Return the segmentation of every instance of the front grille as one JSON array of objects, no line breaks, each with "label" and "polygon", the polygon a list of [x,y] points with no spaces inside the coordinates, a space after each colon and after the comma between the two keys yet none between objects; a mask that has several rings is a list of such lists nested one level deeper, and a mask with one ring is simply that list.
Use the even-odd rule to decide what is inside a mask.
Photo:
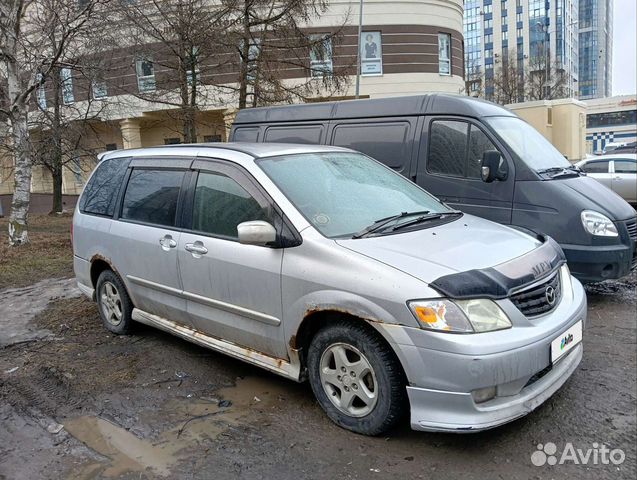
[{"label": "front grille", "polygon": [[[549,312],[559,304],[561,297],[561,288],[559,272],[556,272],[546,280],[541,283],[533,285],[532,286],[512,295],[510,298],[516,307],[526,316],[530,317],[540,315]],[[550,304],[547,290],[552,288],[554,292],[554,302]]]},{"label": "front grille", "polygon": [[630,220],[626,222],[626,227],[628,231],[629,236],[633,241],[637,241],[637,220]]}]

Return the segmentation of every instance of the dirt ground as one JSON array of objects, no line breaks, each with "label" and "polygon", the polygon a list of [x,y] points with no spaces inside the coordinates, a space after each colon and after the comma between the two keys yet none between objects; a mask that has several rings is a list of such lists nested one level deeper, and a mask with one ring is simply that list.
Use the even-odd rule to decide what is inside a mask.
[{"label": "dirt ground", "polygon": [[[636,478],[636,308],[637,278],[634,274],[625,280],[588,287],[589,311],[583,363],[561,390],[529,416],[488,432],[463,435],[413,432],[406,422],[383,437],[371,438],[352,434],[331,423],[314,400],[308,384],[297,384],[142,325],[132,336],[114,336],[101,327],[95,305],[79,295],[71,281],[46,280],[35,287],[0,291],[0,360],[0,479],[179,478],[193,479],[226,478],[264,479],[473,478]],[[623,464],[573,464],[534,466],[530,456],[549,441],[561,452],[568,442],[582,451],[603,445],[624,451]]]},{"label": "dirt ground", "polygon": [[53,277],[64,278],[72,276],[72,251],[70,238],[71,214],[66,214],[58,216],[40,215],[30,214],[29,219],[29,232],[30,244],[17,248],[8,247],[8,217],[0,218],[0,289],[20,287],[30,285],[40,280]]}]

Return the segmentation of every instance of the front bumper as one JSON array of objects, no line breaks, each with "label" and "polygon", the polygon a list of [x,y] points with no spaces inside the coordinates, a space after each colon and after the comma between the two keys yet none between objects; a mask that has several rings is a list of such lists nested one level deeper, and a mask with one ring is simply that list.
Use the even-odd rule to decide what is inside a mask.
[{"label": "front bumper", "polygon": [[439,391],[414,387],[407,387],[411,408],[411,427],[415,430],[457,432],[475,432],[495,427],[522,417],[535,409],[555,393],[566,381],[575,370],[582,359],[583,346],[580,342],[565,358],[560,359],[548,374],[521,390],[518,395],[507,397],[499,397],[484,403],[476,404],[470,393]]},{"label": "front bumper", "polygon": [[620,278],[628,274],[635,265],[636,259],[634,245],[627,245],[623,244],[606,246],[589,246],[562,244],[561,246],[567,259],[568,265],[573,275],[581,281],[595,282],[604,280]]},{"label": "front bumper", "polygon": [[[498,426],[526,415],[545,401],[561,387],[575,370],[582,359],[583,347],[582,342],[555,362],[551,363],[551,342],[578,322],[585,326],[587,305],[584,288],[574,279],[572,292],[565,292],[562,302],[550,313],[539,317],[527,318],[519,312],[510,300],[499,301],[500,306],[513,321],[513,328],[489,333],[470,335],[458,335],[434,332],[399,325],[375,324],[380,333],[389,341],[402,364],[409,383],[407,390],[410,402],[412,428],[416,430],[460,432],[478,431]],[[496,397],[482,403],[476,403],[471,392],[476,390],[496,387]]]}]

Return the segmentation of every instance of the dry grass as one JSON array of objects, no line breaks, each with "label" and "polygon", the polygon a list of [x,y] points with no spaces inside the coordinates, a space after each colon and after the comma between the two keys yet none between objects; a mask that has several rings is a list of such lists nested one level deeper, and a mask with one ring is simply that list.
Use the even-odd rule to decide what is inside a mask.
[{"label": "dry grass", "polygon": [[27,286],[45,278],[65,278],[73,275],[73,261],[70,237],[71,215],[56,216],[40,215],[29,215],[29,232],[30,244],[18,247],[9,247],[7,230],[8,218],[0,218],[0,290],[7,288]]}]

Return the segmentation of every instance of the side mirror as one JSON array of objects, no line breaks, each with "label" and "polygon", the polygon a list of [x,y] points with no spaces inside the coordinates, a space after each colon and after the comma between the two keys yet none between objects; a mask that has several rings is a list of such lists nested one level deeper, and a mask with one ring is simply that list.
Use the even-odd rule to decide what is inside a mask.
[{"label": "side mirror", "polygon": [[238,238],[240,243],[243,244],[263,246],[276,241],[276,230],[270,223],[259,220],[243,222],[237,225]]},{"label": "side mirror", "polygon": [[484,151],[481,166],[481,177],[484,182],[490,183],[496,180],[505,180],[507,177],[506,164],[503,165],[502,158],[499,152],[494,150]]}]

